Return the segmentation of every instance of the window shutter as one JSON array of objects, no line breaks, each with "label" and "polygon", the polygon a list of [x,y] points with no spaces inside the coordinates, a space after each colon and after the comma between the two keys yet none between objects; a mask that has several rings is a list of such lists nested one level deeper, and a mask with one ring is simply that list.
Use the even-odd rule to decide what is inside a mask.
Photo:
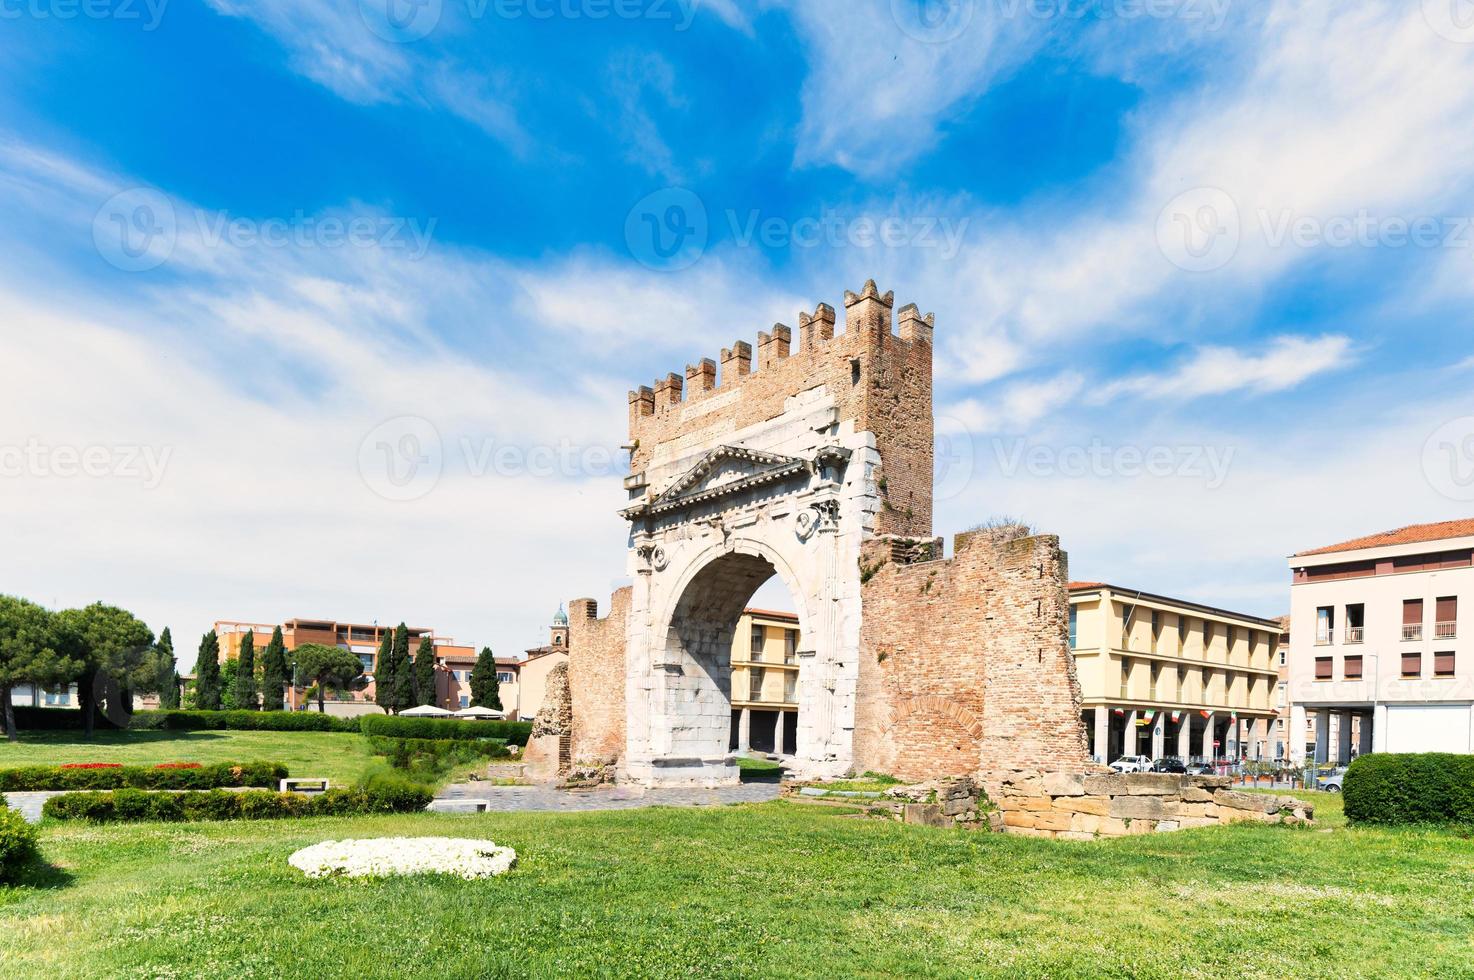
[{"label": "window shutter", "polygon": [[1406,677],[1421,676],[1421,653],[1414,652],[1402,654],[1402,674]]},{"label": "window shutter", "polygon": [[1408,626],[1423,624],[1423,600],[1419,599],[1404,601],[1404,610],[1403,625]]},{"label": "window shutter", "polygon": [[1455,655],[1453,652],[1435,653],[1435,661],[1434,672],[1435,676],[1453,676],[1455,672]]},{"label": "window shutter", "polygon": [[1437,623],[1451,623],[1457,621],[1457,597],[1445,597],[1437,599]]}]

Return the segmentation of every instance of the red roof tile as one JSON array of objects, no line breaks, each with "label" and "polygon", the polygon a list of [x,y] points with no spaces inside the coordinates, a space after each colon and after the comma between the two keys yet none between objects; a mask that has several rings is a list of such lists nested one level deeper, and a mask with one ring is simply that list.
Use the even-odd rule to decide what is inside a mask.
[{"label": "red roof tile", "polygon": [[1344,542],[1335,545],[1297,553],[1295,557],[1310,556],[1404,544],[1411,544],[1474,536],[1474,519],[1460,519],[1443,522],[1410,526]]}]

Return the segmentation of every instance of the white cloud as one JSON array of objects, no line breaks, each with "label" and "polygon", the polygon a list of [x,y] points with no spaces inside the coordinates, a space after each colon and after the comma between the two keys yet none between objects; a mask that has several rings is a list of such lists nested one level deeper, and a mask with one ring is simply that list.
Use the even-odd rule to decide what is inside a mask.
[{"label": "white cloud", "polygon": [[685,99],[679,94],[675,71],[667,60],[654,53],[623,52],[611,58],[606,75],[610,92],[618,108],[618,114],[614,121],[616,135],[627,144],[626,159],[673,185],[683,181],[681,169],[676,164],[674,154],[661,135],[654,117],[645,102],[654,100],[662,111],[685,107]]},{"label": "white cloud", "polygon": [[1075,401],[1085,387],[1085,377],[1071,370],[1042,380],[1020,382],[1009,385],[994,399],[969,398],[944,406],[939,412],[938,429],[952,434],[966,433],[982,434],[1025,430]]},{"label": "white cloud", "polygon": [[1232,348],[1217,346],[1201,347],[1188,359],[1167,371],[1138,374],[1105,385],[1089,397],[1093,404],[1101,404],[1124,395],[1134,395],[1147,398],[1183,400],[1240,391],[1261,394],[1288,390],[1317,375],[1347,367],[1355,358],[1351,339],[1341,335],[1327,335],[1315,338],[1284,336],[1273,339],[1261,353],[1246,353]]}]

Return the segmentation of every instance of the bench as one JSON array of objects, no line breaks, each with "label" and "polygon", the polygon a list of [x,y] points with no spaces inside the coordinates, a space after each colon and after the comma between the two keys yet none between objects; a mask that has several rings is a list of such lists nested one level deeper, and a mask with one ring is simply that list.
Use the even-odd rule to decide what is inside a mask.
[{"label": "bench", "polygon": [[490,799],[460,798],[434,799],[428,808],[431,812],[450,813],[484,813],[490,809]]},{"label": "bench", "polygon": [[325,778],[285,778],[280,781],[279,792],[326,792],[330,787],[329,780]]}]

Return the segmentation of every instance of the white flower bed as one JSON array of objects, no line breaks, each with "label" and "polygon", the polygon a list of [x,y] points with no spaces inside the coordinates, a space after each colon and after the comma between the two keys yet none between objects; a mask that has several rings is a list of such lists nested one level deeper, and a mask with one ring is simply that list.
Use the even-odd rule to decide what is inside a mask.
[{"label": "white flower bed", "polygon": [[290,855],[289,864],[303,871],[309,879],[335,876],[356,877],[383,877],[432,873],[452,874],[470,880],[493,877],[504,873],[516,864],[516,854],[512,848],[496,846],[493,841],[437,837],[326,841],[300,850]]}]

